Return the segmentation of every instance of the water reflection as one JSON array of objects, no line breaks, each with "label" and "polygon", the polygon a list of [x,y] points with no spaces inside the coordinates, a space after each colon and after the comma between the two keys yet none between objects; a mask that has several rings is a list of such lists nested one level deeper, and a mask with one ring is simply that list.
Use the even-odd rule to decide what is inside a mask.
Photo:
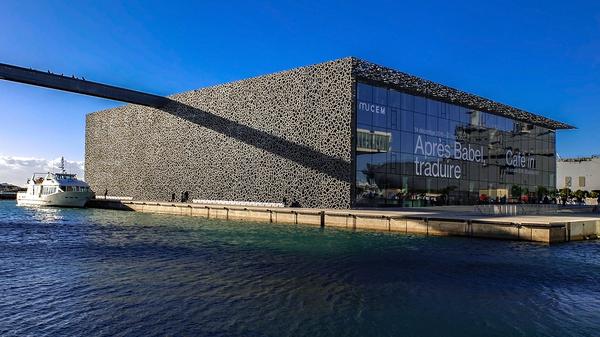
[{"label": "water reflection", "polygon": [[594,335],[600,318],[600,261],[596,258],[600,250],[599,242],[585,242],[551,247],[529,243],[397,235],[388,233],[356,232],[311,227],[216,221],[192,218],[97,210],[28,210],[0,202],[0,316],[0,335],[107,335],[281,336],[326,336],[405,335],[428,336]]}]

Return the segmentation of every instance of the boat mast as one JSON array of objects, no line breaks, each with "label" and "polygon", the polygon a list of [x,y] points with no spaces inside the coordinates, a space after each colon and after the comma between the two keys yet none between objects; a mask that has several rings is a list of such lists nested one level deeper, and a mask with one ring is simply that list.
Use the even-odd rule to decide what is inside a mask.
[{"label": "boat mast", "polygon": [[65,168],[64,157],[61,157],[61,160],[59,168],[60,168],[63,174],[67,173],[66,172]]}]

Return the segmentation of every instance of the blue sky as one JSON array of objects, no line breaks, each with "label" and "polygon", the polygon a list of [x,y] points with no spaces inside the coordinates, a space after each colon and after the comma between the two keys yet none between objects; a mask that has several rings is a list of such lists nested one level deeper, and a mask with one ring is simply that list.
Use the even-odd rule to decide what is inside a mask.
[{"label": "blue sky", "polygon": [[[600,113],[600,2],[591,1],[548,2],[532,1],[412,1],[308,2],[302,1],[244,2],[126,1],[79,1],[75,2],[3,0],[0,15],[0,62],[84,77],[91,80],[164,95],[348,56],[355,56],[575,125],[579,130],[558,132],[558,153],[563,156],[587,155],[600,152]],[[73,161],[84,160],[85,114],[122,104],[117,102],[0,81],[0,158],[56,158],[62,155]],[[0,161],[0,180],[7,176]]]}]

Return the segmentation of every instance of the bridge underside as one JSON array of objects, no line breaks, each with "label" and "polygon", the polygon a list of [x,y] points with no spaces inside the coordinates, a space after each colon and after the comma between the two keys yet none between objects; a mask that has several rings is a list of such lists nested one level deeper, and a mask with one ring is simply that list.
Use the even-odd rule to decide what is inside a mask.
[{"label": "bridge underside", "polygon": [[103,84],[73,77],[66,76],[0,63],[0,79],[70,92],[92,96],[141,105],[158,108],[165,106],[170,101],[168,98],[123,88]]}]

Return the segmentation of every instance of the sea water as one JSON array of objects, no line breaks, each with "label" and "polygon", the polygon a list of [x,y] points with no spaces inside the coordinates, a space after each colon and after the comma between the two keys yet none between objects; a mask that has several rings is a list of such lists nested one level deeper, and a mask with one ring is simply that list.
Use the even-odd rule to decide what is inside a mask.
[{"label": "sea water", "polygon": [[94,209],[23,208],[4,200],[0,205],[0,336],[417,336],[600,336],[600,241],[575,242],[550,246],[532,243],[462,238],[416,236],[390,233],[362,232],[316,227],[228,221]]}]

